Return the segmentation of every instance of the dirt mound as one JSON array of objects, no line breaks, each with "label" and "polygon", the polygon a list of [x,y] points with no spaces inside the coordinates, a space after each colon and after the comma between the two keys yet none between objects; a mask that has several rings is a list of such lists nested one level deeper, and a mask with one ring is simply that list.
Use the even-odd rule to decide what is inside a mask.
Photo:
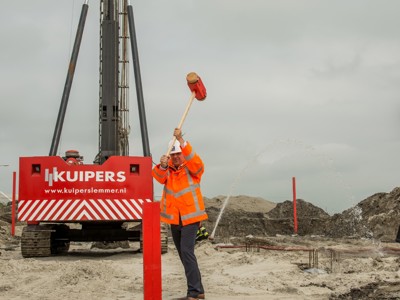
[{"label": "dirt mound", "polygon": [[361,287],[353,288],[348,292],[343,294],[338,295],[334,294],[328,299],[332,300],[363,299],[377,300],[381,300],[388,299],[386,300],[396,299],[400,299],[400,287],[398,282],[383,281],[376,281],[378,282],[373,282]]},{"label": "dirt mound", "polygon": [[[372,238],[383,241],[395,241],[400,223],[400,189],[398,186],[389,193],[377,193],[365,199],[353,207],[338,214],[331,216],[323,210],[304,200],[297,198],[297,235],[321,235],[334,238],[348,237],[363,238]],[[215,237],[228,238],[233,236],[240,237],[248,235],[256,236],[289,235],[294,233],[293,206],[292,200],[276,204],[261,198],[254,198],[246,196],[236,196],[230,198],[221,216],[215,233]],[[204,223],[209,231],[213,230],[226,197],[220,196],[215,198],[205,200],[209,220]]]},{"label": "dirt mound", "polygon": [[[304,235],[324,235],[325,225],[330,216],[330,215],[320,208],[302,199],[296,199],[297,223],[297,234]],[[278,203],[274,209],[267,213],[269,228],[270,235],[283,234],[291,234],[295,233],[294,222],[294,210],[292,201],[287,200],[282,203]]]},{"label": "dirt mound", "polygon": [[227,196],[220,196],[210,199],[205,197],[205,204],[209,219],[203,223],[211,234],[223,206],[226,201],[226,204],[216,231],[215,236],[223,237],[238,236],[245,236],[251,233],[255,235],[268,235],[268,231],[265,222],[265,214],[275,207],[277,205],[270,201],[257,197],[252,197],[240,195],[238,196],[232,196],[228,198]]},{"label": "dirt mound", "polygon": [[264,213],[268,212],[276,206],[277,204],[271,201],[258,197],[253,197],[244,195],[232,196],[227,199],[229,197],[223,195],[211,198],[204,197],[206,207],[214,207],[220,209],[226,200],[228,202],[227,207],[232,210],[236,210],[238,209],[243,210],[247,212],[251,212]]},{"label": "dirt mound", "polygon": [[[293,209],[293,205],[292,201],[286,201],[277,204],[260,198],[253,198],[246,196],[234,196],[232,202],[229,201],[219,221],[215,234],[216,237],[224,238],[235,237],[243,237],[248,235],[259,236],[271,236],[279,234],[286,235],[294,234]],[[297,199],[297,203],[298,227],[298,234],[304,235],[311,234],[315,234],[324,235],[325,221],[331,217],[323,210],[301,199]],[[206,209],[210,219],[205,224],[209,230],[213,230],[221,209],[223,196],[206,200]]]},{"label": "dirt mound", "polygon": [[[302,217],[313,218],[326,218],[330,215],[322,209],[317,207],[310,203],[302,199],[296,199],[296,205],[297,215]],[[275,208],[268,212],[268,217],[278,219],[287,218],[293,218],[293,202],[288,200],[277,204]]]},{"label": "dirt mound", "polygon": [[11,223],[11,202],[5,205],[4,205],[0,203],[0,220],[10,223]]},{"label": "dirt mound", "polygon": [[351,236],[377,239],[383,241],[393,241],[396,237],[400,224],[400,187],[397,187],[389,193],[378,193],[371,196],[360,202],[355,206],[345,211],[340,214],[336,214],[330,218],[329,226],[326,229],[326,234],[333,237]]}]

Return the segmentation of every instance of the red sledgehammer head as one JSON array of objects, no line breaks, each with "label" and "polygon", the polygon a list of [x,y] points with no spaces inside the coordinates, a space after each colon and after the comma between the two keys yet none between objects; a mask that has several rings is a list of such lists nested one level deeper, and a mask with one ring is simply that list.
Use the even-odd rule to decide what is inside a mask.
[{"label": "red sledgehammer head", "polygon": [[188,74],[186,78],[189,87],[192,92],[195,92],[195,98],[198,100],[203,101],[206,97],[207,96],[206,89],[201,79],[195,72],[192,72]]}]

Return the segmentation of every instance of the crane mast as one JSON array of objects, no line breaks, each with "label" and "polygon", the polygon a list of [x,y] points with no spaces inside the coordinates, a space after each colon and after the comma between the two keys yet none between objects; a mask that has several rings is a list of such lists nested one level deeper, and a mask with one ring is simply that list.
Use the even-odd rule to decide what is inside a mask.
[{"label": "crane mast", "polygon": [[127,0],[101,0],[100,5],[100,53],[99,84],[100,88],[99,95],[99,153],[96,159],[96,163],[103,164],[110,156],[129,155],[129,144],[128,139],[129,129],[129,101],[128,92],[129,86],[128,79],[129,81],[127,46],[128,33],[127,4]]}]

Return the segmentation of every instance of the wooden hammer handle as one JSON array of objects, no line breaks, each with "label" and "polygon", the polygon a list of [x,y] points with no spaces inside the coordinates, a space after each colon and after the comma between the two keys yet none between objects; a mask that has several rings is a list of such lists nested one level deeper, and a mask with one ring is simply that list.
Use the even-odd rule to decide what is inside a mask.
[{"label": "wooden hammer handle", "polygon": [[[177,128],[180,129],[181,129],[186,117],[193,102],[196,96],[196,92],[194,91],[193,91],[190,98],[184,113],[181,119]],[[171,145],[169,145],[168,152],[167,150],[166,156],[169,156],[173,146],[176,140],[176,138],[174,135]]]}]

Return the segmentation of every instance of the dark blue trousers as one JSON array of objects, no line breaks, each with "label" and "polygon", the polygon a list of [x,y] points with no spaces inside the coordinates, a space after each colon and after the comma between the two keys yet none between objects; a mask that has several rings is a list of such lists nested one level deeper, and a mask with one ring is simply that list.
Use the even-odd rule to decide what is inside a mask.
[{"label": "dark blue trousers", "polygon": [[199,222],[191,224],[185,226],[179,225],[171,225],[171,231],[173,240],[181,261],[184,267],[186,277],[187,281],[187,296],[195,298],[200,294],[204,294],[204,289],[201,280],[201,274],[198,265],[196,257],[194,251],[195,247],[196,235],[199,228]]}]

